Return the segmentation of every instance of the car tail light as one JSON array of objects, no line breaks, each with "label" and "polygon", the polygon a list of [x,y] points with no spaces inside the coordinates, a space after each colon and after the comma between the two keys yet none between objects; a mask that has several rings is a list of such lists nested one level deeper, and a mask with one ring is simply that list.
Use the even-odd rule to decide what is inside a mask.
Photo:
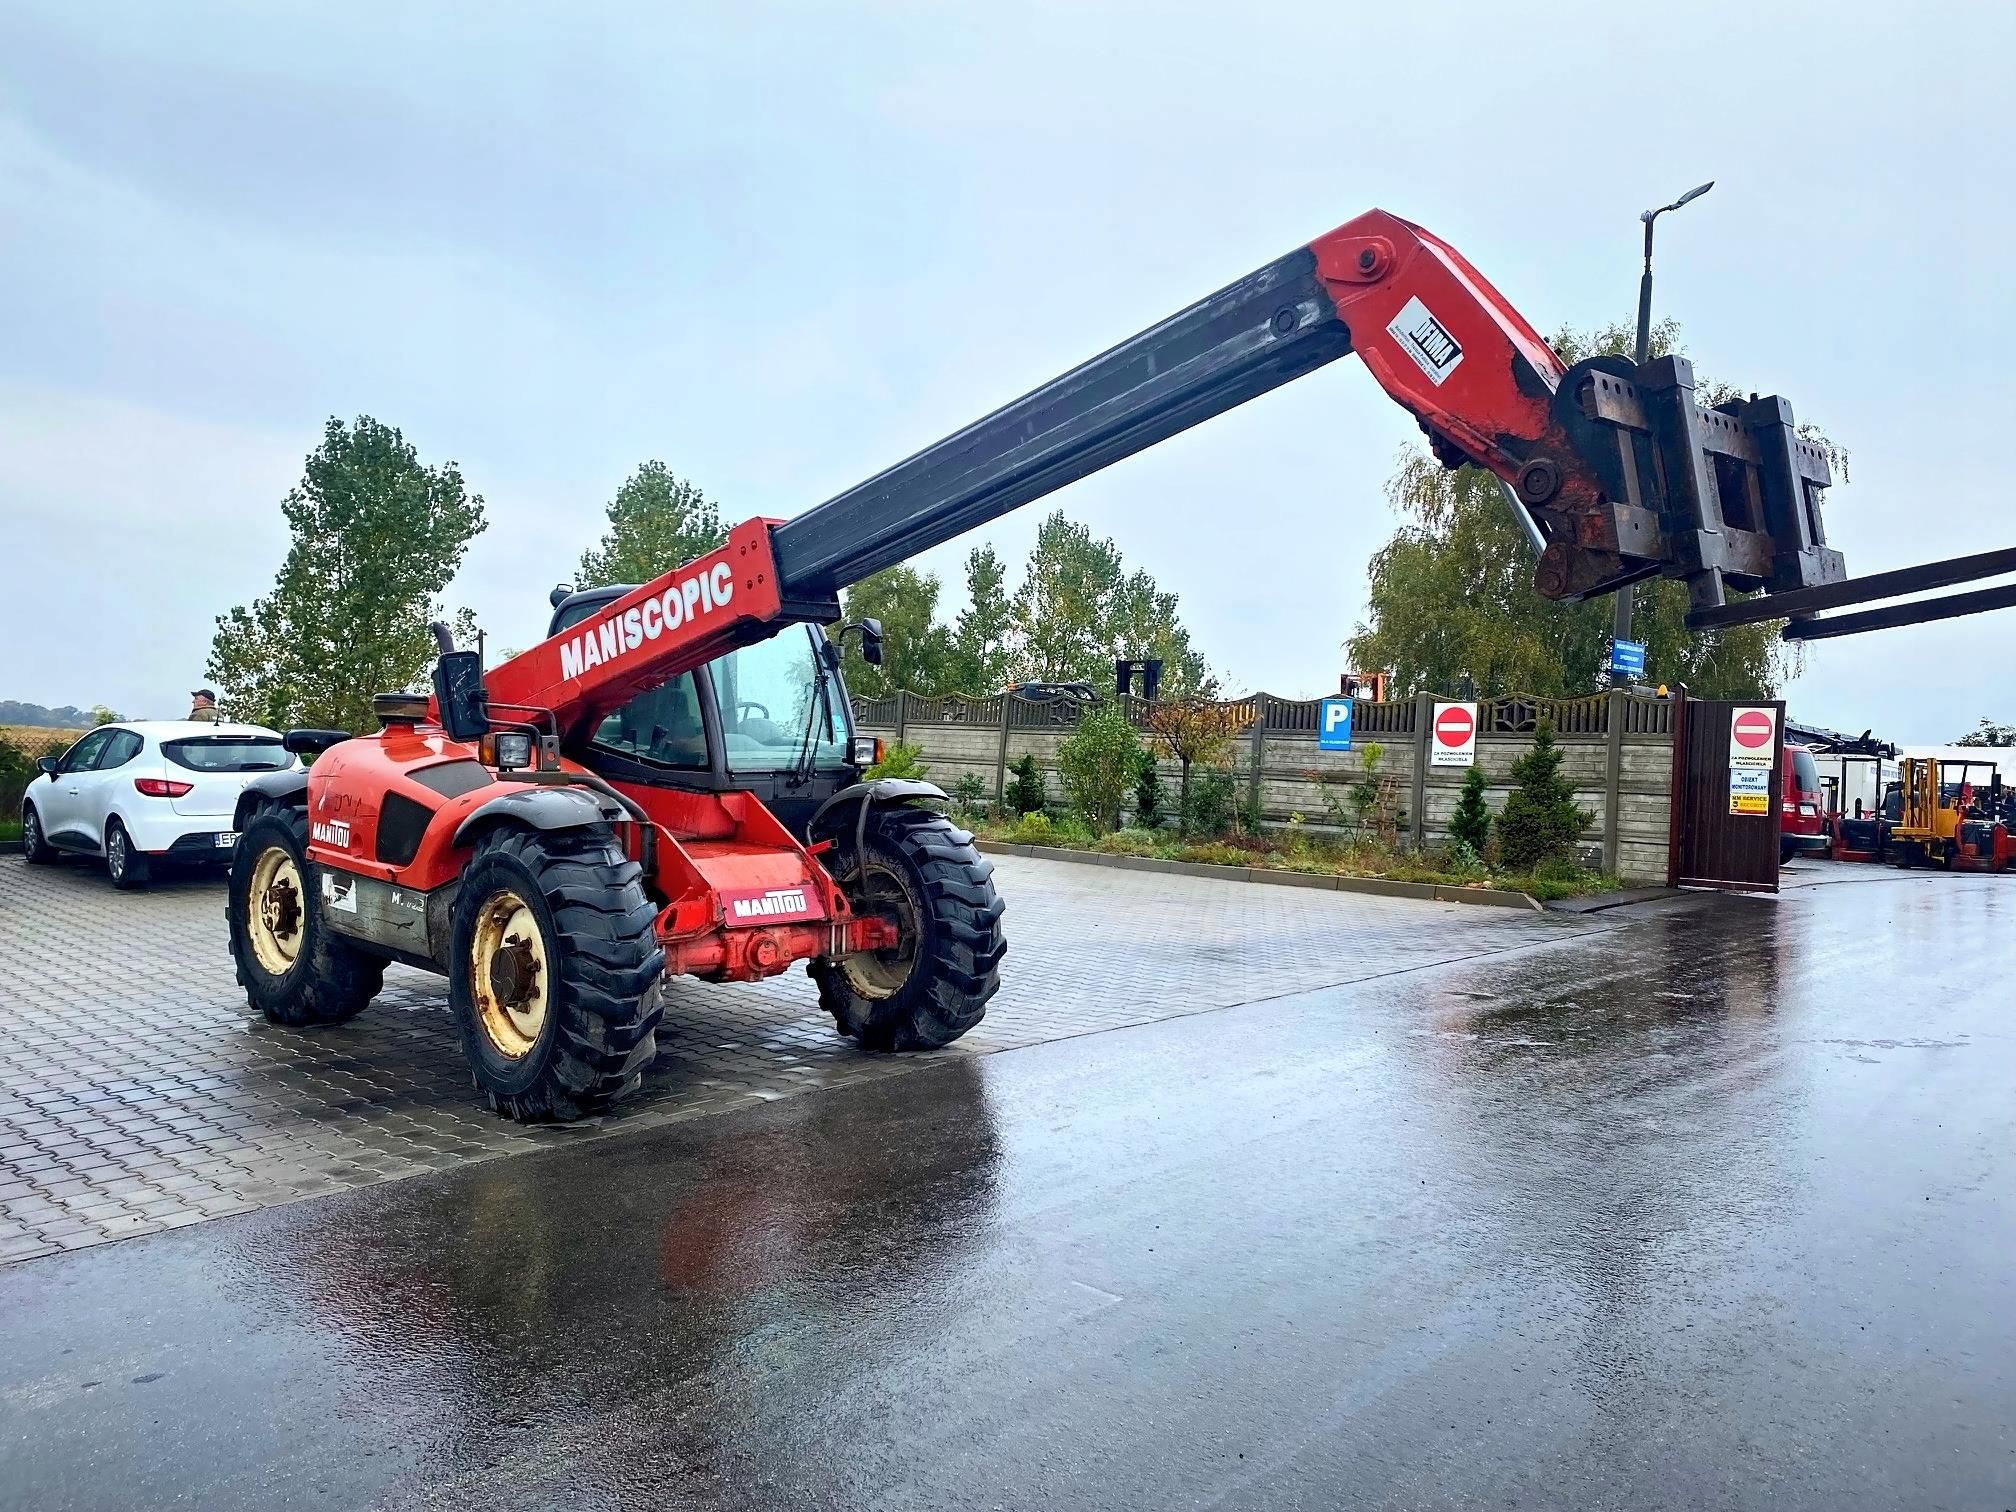
[{"label": "car tail light", "polygon": [[135,789],[144,796],[167,798],[176,798],[191,793],[194,784],[175,780],[150,777],[141,777],[134,780]]}]

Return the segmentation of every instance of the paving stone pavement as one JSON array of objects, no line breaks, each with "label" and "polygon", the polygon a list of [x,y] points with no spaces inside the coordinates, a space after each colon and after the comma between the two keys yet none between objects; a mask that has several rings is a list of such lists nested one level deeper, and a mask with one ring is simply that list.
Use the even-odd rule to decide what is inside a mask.
[{"label": "paving stone pavement", "polygon": [[496,1118],[475,1101],[449,1016],[445,980],[397,966],[371,1009],[348,1025],[305,1032],[268,1025],[247,1008],[226,951],[221,879],[169,879],[142,893],[115,893],[99,868],[76,864],[36,869],[0,856],[0,1263],[195,1223],[223,1215],[578,1139],[595,1139],[823,1088],[903,1073],[945,1057],[983,1054],[1553,941],[1607,926],[1585,918],[1178,877],[1010,857],[996,858],[1010,941],[1003,986],[983,1023],[956,1045],[930,1055],[870,1056],[836,1035],[802,973],[737,987],[671,982],[657,1060],[641,1092],[608,1118],[572,1128],[524,1128]]}]

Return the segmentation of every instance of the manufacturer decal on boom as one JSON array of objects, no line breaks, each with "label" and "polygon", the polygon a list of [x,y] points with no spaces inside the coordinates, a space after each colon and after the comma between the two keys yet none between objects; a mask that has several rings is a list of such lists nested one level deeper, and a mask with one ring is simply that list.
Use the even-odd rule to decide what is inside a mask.
[{"label": "manufacturer decal on boom", "polygon": [[674,585],[641,605],[585,628],[560,646],[561,675],[568,679],[578,678],[587,670],[635,652],[641,646],[684,624],[715,613],[729,603],[734,590],[734,576],[730,565],[723,561]]}]

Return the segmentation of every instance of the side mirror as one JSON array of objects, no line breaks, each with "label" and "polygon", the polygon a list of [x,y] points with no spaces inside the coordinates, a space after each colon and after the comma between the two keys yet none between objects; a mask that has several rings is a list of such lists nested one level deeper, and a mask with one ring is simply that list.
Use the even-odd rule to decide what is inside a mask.
[{"label": "side mirror", "polygon": [[52,778],[57,775],[59,768],[58,758],[50,756],[43,756],[37,760],[36,764],[39,772]]},{"label": "side mirror", "polygon": [[835,639],[843,649],[848,633],[855,633],[860,636],[862,658],[868,665],[879,666],[883,664],[883,631],[879,618],[867,617],[860,620],[842,624]]},{"label": "side mirror", "polygon": [[483,681],[481,658],[474,650],[444,652],[438,659],[433,674],[433,684],[437,715],[442,727],[451,739],[462,742],[476,741],[488,732],[487,695]]},{"label": "side mirror", "polygon": [[444,731],[455,741],[474,742],[490,731],[481,657],[479,651],[455,651],[451,632],[445,622],[435,621],[429,627],[439,654],[432,678],[437,717]]}]

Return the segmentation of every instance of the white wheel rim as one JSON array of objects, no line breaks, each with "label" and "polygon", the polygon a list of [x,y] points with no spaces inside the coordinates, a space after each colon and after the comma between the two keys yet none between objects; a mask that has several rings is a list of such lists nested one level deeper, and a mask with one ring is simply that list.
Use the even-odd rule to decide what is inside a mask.
[{"label": "white wheel rim", "polygon": [[305,901],[300,873],[290,852],[279,846],[269,846],[255,861],[247,893],[245,920],[247,936],[259,965],[271,976],[284,976],[291,970],[299,954],[305,930]]},{"label": "white wheel rim", "polygon": [[521,1059],[535,1047],[545,1026],[551,998],[550,967],[543,935],[535,915],[519,895],[507,888],[493,893],[479,909],[470,943],[470,990],[480,1027],[496,1052],[511,1061]]}]

